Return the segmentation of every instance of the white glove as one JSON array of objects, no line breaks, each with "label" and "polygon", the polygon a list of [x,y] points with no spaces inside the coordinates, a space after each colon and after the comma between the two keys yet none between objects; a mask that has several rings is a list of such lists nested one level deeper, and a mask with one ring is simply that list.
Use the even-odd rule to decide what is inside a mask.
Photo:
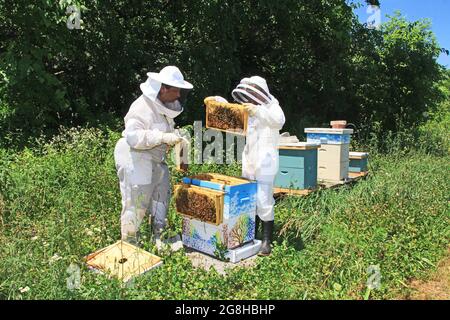
[{"label": "white glove", "polygon": [[224,98],[220,96],[214,96],[215,101],[223,103],[228,103],[228,101]]},{"label": "white glove", "polygon": [[172,146],[180,142],[181,142],[182,139],[183,138],[178,135],[174,133],[163,133],[162,138],[162,142],[171,146]]},{"label": "white glove", "polygon": [[224,98],[220,96],[210,96],[204,99],[205,103],[207,102],[205,101],[212,101],[210,100],[222,103],[228,103],[228,101]]},{"label": "white glove", "polygon": [[189,145],[190,143],[190,141],[184,136],[182,134],[179,129],[176,129],[175,128],[174,133],[180,137],[182,142]]},{"label": "white glove", "polygon": [[258,107],[253,104],[249,103],[245,103],[244,106],[245,110],[247,111],[250,116],[254,116],[256,114],[257,110]]}]

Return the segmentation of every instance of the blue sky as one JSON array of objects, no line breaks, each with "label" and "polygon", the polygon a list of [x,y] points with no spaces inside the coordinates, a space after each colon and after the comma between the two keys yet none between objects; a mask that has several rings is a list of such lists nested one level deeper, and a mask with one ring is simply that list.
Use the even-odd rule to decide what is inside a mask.
[{"label": "blue sky", "polygon": [[[450,0],[430,0],[426,1],[422,0],[380,0],[381,20],[381,24],[387,20],[386,15],[392,15],[397,10],[410,21],[413,21],[425,18],[429,18],[432,23],[431,28],[435,34],[440,47],[445,48],[450,51]],[[356,10],[355,11],[361,22],[366,22],[370,15],[366,11],[366,6],[365,6]],[[438,60],[439,63],[450,69],[450,57],[445,54],[441,54]]]}]

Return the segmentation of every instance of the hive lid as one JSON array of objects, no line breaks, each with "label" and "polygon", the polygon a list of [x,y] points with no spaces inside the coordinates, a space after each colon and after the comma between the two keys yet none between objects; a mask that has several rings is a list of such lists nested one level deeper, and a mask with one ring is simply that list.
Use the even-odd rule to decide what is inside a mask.
[{"label": "hive lid", "polygon": [[301,150],[316,149],[320,147],[320,143],[306,142],[298,142],[294,143],[279,143],[278,148],[279,149],[296,149]]},{"label": "hive lid", "polygon": [[115,243],[86,256],[86,262],[89,267],[100,272],[109,274],[125,282],[129,281],[132,278],[159,266],[163,263],[161,258],[146,251],[140,248],[123,241],[119,241]]},{"label": "hive lid", "polygon": [[363,158],[368,157],[369,153],[365,152],[349,152],[349,157],[354,157]]},{"label": "hive lid", "polygon": [[325,128],[305,128],[304,132],[307,133],[317,133],[336,134],[353,134],[353,129],[343,129]]}]

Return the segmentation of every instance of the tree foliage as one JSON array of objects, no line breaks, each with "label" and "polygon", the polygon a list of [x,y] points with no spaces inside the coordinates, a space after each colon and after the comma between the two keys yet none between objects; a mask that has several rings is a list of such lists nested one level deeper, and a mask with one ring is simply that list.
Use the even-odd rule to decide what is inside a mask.
[{"label": "tree foliage", "polygon": [[[221,95],[230,99],[230,92],[243,76],[258,75],[267,78],[271,91],[279,100],[287,116],[286,128],[300,134],[304,126],[320,125],[336,118],[344,118],[358,126],[366,122],[378,122],[384,129],[397,130],[401,125],[412,125],[423,121],[423,112],[436,105],[440,98],[436,85],[442,72],[436,61],[440,49],[426,21],[409,22],[399,15],[393,16],[380,30],[370,29],[358,22],[352,10],[356,4],[341,0],[231,1],[206,0],[192,1],[175,0],[129,1],[42,0],[31,2],[23,0],[13,1],[0,0],[0,132],[20,131],[36,134],[54,129],[62,125],[94,124],[123,116],[131,103],[140,94],[139,83],[145,81],[147,72],[156,71],[168,64],[177,64],[194,87],[187,100],[186,110],[179,119],[181,125],[204,119],[203,98],[209,95]],[[81,9],[81,29],[68,29],[66,9],[72,4]]]}]

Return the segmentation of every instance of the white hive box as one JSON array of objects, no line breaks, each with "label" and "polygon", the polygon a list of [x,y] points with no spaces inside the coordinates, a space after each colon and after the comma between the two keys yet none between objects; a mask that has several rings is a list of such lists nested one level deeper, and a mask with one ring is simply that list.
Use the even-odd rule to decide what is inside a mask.
[{"label": "white hive box", "polygon": [[354,131],[351,129],[315,128],[306,128],[304,133],[307,133],[307,141],[313,143],[320,143],[321,145],[318,151],[318,171],[317,175],[319,181],[332,182],[338,182],[348,178],[349,162],[349,150],[350,136]]}]

